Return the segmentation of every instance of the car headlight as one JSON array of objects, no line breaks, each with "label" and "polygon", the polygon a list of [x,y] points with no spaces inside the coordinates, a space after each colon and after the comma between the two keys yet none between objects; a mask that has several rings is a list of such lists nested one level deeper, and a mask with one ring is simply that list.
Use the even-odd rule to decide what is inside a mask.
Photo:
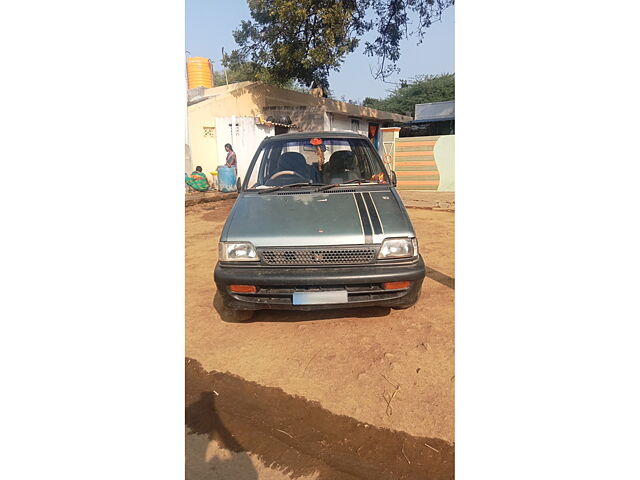
[{"label": "car headlight", "polygon": [[390,238],[383,241],[383,242],[378,255],[378,259],[403,258],[414,257],[418,255],[417,239],[413,238]]},{"label": "car headlight", "polygon": [[219,261],[258,261],[259,259],[254,245],[250,242],[219,242]]}]

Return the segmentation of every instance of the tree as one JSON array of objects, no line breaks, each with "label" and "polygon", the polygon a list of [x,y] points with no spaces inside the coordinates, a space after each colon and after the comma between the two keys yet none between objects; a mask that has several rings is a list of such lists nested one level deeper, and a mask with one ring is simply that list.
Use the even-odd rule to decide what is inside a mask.
[{"label": "tree", "polygon": [[[396,64],[400,56],[399,40],[409,36],[408,15],[413,10],[418,16],[418,24],[413,32],[421,42],[427,28],[440,17],[445,9],[454,4],[454,0],[248,0],[252,21],[242,21],[240,27],[232,33],[240,49],[234,51],[225,60],[225,65],[230,66],[240,63],[249,63],[262,75],[268,77],[271,82],[282,83],[294,79],[304,85],[328,88],[328,74],[333,70],[338,70],[347,54],[354,51],[359,44],[358,36],[375,29],[377,36],[374,42],[365,42],[365,54],[378,57],[378,67],[373,77],[384,79],[397,70]],[[368,20],[367,13],[374,17]]]},{"label": "tree", "polygon": [[365,98],[363,105],[369,107],[391,112],[413,116],[415,109],[415,104],[455,100],[455,74],[443,74],[441,75],[435,75],[421,76],[409,82],[405,81],[401,81],[400,85],[392,91],[388,97],[384,99]]},{"label": "tree", "polygon": [[227,83],[236,83],[246,81],[257,81],[259,76],[257,68],[249,63],[240,63],[226,69],[226,77],[225,75],[225,71],[213,71],[214,83],[217,86],[224,85]]},{"label": "tree", "polygon": [[278,81],[271,76],[269,71],[252,62],[244,62],[237,59],[233,60],[229,60],[230,56],[225,55],[225,63],[230,66],[226,70],[226,76],[224,70],[213,71],[214,86],[219,86],[224,85],[228,82],[230,84],[246,81],[260,81],[264,83],[275,85],[288,89],[304,93],[308,93],[308,89],[294,80],[290,79],[286,81]]},{"label": "tree", "polygon": [[223,54],[222,63],[226,68],[229,79],[229,83],[234,83],[242,81],[259,81],[280,86],[285,86],[292,78],[276,78],[268,69],[256,62],[248,60],[238,51],[234,51],[229,54]]}]

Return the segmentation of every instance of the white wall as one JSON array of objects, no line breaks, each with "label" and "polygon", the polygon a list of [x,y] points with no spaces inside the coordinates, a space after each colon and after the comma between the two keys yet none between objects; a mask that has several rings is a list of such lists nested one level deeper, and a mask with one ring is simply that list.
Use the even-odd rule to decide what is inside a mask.
[{"label": "white wall", "polygon": [[[238,175],[244,180],[247,170],[254,155],[260,143],[265,137],[274,135],[274,127],[268,127],[257,125],[254,117],[215,117],[216,124],[218,165],[224,165],[226,162],[226,152],[223,147],[227,143],[231,144],[236,154],[237,162]],[[228,125],[233,123],[233,128]]]},{"label": "white wall", "polygon": [[[331,130],[353,131],[351,121],[353,117],[338,114],[334,114],[331,123]],[[359,118],[359,128],[357,132],[366,136],[368,135],[368,129],[369,121],[365,119]]]}]

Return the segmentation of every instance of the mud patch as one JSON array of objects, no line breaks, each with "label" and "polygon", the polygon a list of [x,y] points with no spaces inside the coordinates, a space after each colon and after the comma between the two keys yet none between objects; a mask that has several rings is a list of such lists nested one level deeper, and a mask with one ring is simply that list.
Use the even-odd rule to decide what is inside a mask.
[{"label": "mud patch", "polygon": [[[207,435],[229,450],[236,452],[248,451],[258,456],[265,465],[282,470],[294,478],[318,473],[318,479],[326,480],[383,479],[452,479],[454,475],[454,446],[441,439],[411,436],[403,432],[392,431],[361,423],[350,417],[336,415],[322,408],[318,403],[290,395],[277,388],[266,387],[230,374],[213,371],[207,373],[196,360],[186,358],[186,424],[191,433]],[[194,456],[187,452],[187,461],[193,461]]]}]

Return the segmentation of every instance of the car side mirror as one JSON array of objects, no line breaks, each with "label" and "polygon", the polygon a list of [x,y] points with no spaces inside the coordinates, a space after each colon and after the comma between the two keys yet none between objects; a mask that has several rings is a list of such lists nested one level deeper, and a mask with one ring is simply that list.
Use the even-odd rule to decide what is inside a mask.
[{"label": "car side mirror", "polygon": [[241,181],[240,177],[237,177],[236,188],[237,188],[237,192],[240,193],[241,191]]},{"label": "car side mirror", "polygon": [[391,182],[394,187],[397,186],[397,177],[395,171],[392,170],[390,175],[391,179]]}]

